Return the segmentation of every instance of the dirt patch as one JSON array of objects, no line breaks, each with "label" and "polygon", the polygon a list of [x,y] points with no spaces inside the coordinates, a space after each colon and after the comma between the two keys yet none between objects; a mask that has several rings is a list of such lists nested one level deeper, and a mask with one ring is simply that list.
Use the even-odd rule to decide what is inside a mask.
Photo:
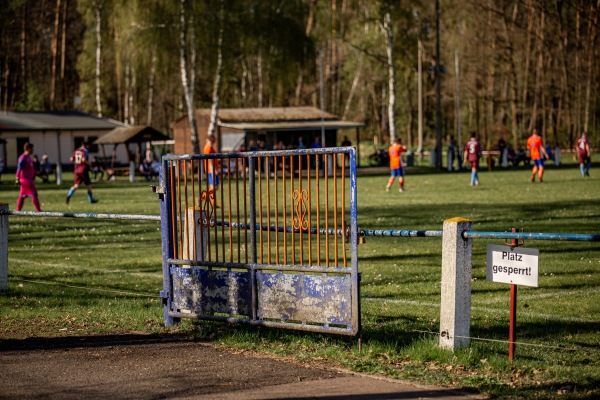
[{"label": "dirt patch", "polygon": [[261,357],[233,354],[217,350],[211,346],[182,338],[170,338],[127,335],[123,336],[79,337],[48,339],[31,339],[0,342],[0,379],[3,383],[0,399],[24,399],[57,398],[65,399],[102,398],[120,399],[143,398],[147,399],[189,397],[256,388],[273,385],[330,378],[345,375],[341,372],[311,367]]}]

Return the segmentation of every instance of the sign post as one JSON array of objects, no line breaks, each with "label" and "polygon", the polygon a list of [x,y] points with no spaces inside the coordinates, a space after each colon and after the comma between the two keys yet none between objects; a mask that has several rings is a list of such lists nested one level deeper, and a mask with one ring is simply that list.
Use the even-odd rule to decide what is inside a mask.
[{"label": "sign post", "polygon": [[[517,285],[521,285],[538,287],[538,259],[539,253],[538,249],[518,248],[519,244],[517,239],[513,239],[510,246],[487,245],[486,280],[498,282],[511,284],[510,297],[509,340],[509,360],[513,359],[515,350],[516,332]],[[514,228],[511,231],[516,232]]]}]

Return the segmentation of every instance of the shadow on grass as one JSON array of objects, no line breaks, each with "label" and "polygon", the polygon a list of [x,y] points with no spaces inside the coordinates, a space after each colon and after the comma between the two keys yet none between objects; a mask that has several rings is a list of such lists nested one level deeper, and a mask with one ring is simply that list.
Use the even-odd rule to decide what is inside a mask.
[{"label": "shadow on grass", "polygon": [[47,349],[57,349],[105,347],[119,345],[137,345],[157,343],[166,343],[189,342],[191,337],[183,335],[132,334],[116,334],[112,335],[78,336],[52,337],[34,337],[23,339],[0,339],[0,352],[11,351],[27,351]]}]

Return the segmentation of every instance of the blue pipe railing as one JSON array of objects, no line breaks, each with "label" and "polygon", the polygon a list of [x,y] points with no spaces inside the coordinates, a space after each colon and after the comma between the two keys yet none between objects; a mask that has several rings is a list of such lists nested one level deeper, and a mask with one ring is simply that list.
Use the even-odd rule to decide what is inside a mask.
[{"label": "blue pipe railing", "polygon": [[[517,239],[567,241],[577,241],[600,242],[600,234],[579,234],[557,233],[515,232],[471,231],[467,231],[462,233],[465,239]],[[81,218],[107,219],[128,220],[143,220],[160,221],[160,216],[156,215],[117,214],[95,213],[53,212],[15,211],[13,210],[4,211],[0,211],[0,215],[27,216],[52,217]],[[358,235],[361,237],[442,237],[442,230],[381,230],[359,229]],[[267,230],[279,232],[284,232],[299,231],[290,227],[262,226],[255,224],[255,230]],[[247,227],[251,227],[251,224],[222,221],[216,221],[217,225]],[[341,236],[344,234],[341,230],[329,229],[330,230],[321,229],[320,234],[337,235]],[[317,234],[317,229],[311,229],[311,234]]]}]

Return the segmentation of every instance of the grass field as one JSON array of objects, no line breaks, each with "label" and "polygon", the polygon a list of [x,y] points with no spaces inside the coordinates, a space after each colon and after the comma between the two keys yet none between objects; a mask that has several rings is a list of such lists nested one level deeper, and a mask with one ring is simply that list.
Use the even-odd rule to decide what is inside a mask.
[{"label": "grass field", "polygon": [[[362,303],[363,351],[358,352],[356,340],[343,337],[185,320],[176,328],[163,328],[163,309],[158,295],[162,282],[159,222],[10,217],[9,241],[9,291],[0,295],[0,342],[35,336],[50,337],[135,332],[190,335],[229,348],[258,351],[303,361],[312,361],[345,367],[357,371],[475,390],[501,397],[536,398],[597,398],[600,394],[600,242],[526,241],[524,247],[540,249],[539,288],[519,287],[517,347],[515,361],[507,360],[509,286],[485,281],[486,244],[503,244],[502,240],[473,239],[473,261],[471,346],[454,354],[438,349],[441,248],[441,238],[370,238],[359,246]],[[600,179],[596,175],[598,164],[591,170],[592,178],[582,179],[576,164],[564,164],[559,168],[548,166],[544,184],[531,184],[528,169],[482,171],[480,187],[468,187],[469,173],[438,173],[426,167],[409,170],[405,193],[384,192],[388,172],[358,178],[359,226],[364,229],[441,229],[443,220],[457,216],[472,219],[475,231],[505,231],[516,228],[531,232],[600,233]],[[146,183],[111,182],[94,185],[99,204],[89,204],[82,188],[67,207],[63,202],[70,182],[67,175],[65,185],[39,184],[40,197],[44,211],[69,211],[158,215],[159,202]],[[0,187],[0,201],[14,206],[18,191],[7,177]],[[33,210],[30,201],[26,200],[25,210]]]}]

